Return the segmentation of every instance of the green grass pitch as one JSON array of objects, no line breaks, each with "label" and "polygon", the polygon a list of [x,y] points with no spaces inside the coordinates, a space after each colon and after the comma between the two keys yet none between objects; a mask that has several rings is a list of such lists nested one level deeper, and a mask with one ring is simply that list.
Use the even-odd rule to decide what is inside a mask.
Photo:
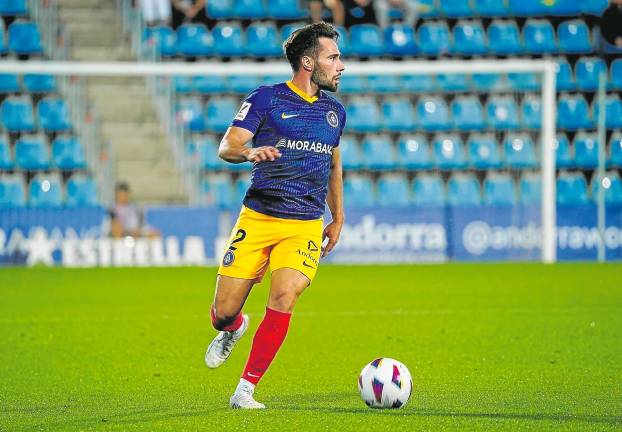
[{"label": "green grass pitch", "polygon": [[[322,266],[313,286],[304,293],[297,307],[286,343],[256,392],[257,399],[269,407],[261,413],[228,410],[228,400],[246,360],[252,336],[263,315],[268,283],[256,286],[245,309],[251,316],[251,332],[239,343],[228,362],[216,370],[208,370],[203,363],[204,350],[215,333],[210,324],[209,311],[215,276],[214,268],[128,269],[0,269],[0,430],[172,430],[328,430],[332,431],[393,430],[537,430],[620,430],[622,426],[622,265],[569,264],[550,266],[535,264],[453,264],[422,266]],[[414,380],[413,396],[405,409],[385,411],[368,409],[358,396],[357,379],[362,366],[379,356],[393,357],[408,365]]]}]

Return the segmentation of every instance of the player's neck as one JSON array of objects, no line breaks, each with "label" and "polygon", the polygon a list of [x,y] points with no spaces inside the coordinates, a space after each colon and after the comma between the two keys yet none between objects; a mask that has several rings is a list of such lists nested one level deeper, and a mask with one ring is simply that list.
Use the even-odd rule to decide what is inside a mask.
[{"label": "player's neck", "polygon": [[319,96],[319,90],[320,92],[319,86],[311,81],[309,77],[302,76],[301,74],[295,74],[291,80],[291,83],[310,97]]}]

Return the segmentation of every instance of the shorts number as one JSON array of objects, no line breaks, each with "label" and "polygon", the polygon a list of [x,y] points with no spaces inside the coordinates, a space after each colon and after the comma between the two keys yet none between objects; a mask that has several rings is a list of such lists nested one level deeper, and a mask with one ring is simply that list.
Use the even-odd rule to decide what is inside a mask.
[{"label": "shorts number", "polygon": [[235,251],[237,248],[234,244],[244,240],[246,236],[246,231],[242,229],[240,229],[236,232],[235,237],[232,241],[230,247],[229,245],[229,250]]}]

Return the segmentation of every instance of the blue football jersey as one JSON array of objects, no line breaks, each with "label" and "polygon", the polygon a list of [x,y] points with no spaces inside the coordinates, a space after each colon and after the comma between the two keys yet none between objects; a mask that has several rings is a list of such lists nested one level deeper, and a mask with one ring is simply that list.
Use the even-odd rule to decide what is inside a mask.
[{"label": "blue football jersey", "polygon": [[346,118],[344,106],[334,98],[321,91],[319,96],[310,97],[289,81],[281,84],[260,87],[248,95],[231,124],[248,130],[254,134],[252,147],[271,146],[277,147],[282,156],[276,160],[255,163],[252,170],[251,184],[244,199],[244,205],[256,211],[279,218],[307,220],[321,218],[324,213],[333,149],[337,148]]}]

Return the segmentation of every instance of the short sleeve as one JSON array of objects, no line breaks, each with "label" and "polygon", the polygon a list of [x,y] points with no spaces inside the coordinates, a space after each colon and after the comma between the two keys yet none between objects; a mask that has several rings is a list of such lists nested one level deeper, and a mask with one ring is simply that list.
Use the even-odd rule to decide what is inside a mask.
[{"label": "short sleeve", "polygon": [[254,134],[263,122],[269,109],[271,94],[270,89],[266,87],[260,87],[249,94],[243,102],[239,110],[232,121],[231,126],[241,127],[248,130]]}]

